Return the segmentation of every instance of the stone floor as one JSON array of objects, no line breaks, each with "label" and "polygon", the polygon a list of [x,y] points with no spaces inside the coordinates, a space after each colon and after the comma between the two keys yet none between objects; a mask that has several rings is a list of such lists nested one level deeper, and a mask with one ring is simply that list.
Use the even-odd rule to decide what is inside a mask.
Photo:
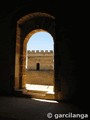
[{"label": "stone floor", "polygon": [[[82,111],[78,108],[72,104],[68,103],[61,102],[57,103],[47,102],[35,100],[30,98],[26,98],[22,97],[23,98],[17,97],[13,97],[15,96],[9,97],[1,96],[0,99],[0,120],[50,120],[48,119],[53,120],[57,119],[54,116],[56,114],[63,114],[71,112],[74,113],[81,113]],[[52,113],[53,116],[51,116],[53,118],[48,118],[47,115],[48,113]],[[67,120],[69,120],[68,118]],[[72,120],[74,120],[73,118]],[[75,120],[77,120],[76,118]]]}]

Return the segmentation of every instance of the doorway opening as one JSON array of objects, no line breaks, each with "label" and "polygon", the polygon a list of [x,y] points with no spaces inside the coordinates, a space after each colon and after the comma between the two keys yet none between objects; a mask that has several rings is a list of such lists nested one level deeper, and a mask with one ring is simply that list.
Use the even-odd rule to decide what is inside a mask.
[{"label": "doorway opening", "polygon": [[[33,76],[35,77],[35,73],[34,75],[32,73],[31,75],[29,74],[25,74],[34,71],[32,72],[37,72],[36,75],[42,76],[45,80],[40,80],[40,84],[35,84],[38,85],[43,85],[43,82],[45,81],[44,86],[45,88],[49,88],[47,85],[47,83],[50,85],[51,80],[48,82],[46,82],[50,77],[51,79],[51,77],[47,75],[48,79],[46,79],[46,75],[43,73],[46,72],[51,74],[48,74],[52,76],[52,71],[53,73],[53,79],[52,86],[50,86],[51,90],[52,91],[49,91],[47,96],[50,96],[44,99],[46,99],[50,98],[51,95],[51,99],[59,99],[60,87],[59,81],[58,83],[59,77],[58,79],[58,74],[56,74],[57,67],[56,69],[57,60],[55,56],[57,56],[57,50],[55,32],[55,17],[49,14],[40,12],[34,12],[36,13],[31,13],[26,15],[22,17],[17,21],[16,38],[16,47],[15,64],[15,91],[22,91],[22,93],[27,94],[29,94],[30,90],[25,89],[30,87],[28,86],[33,83],[31,83],[29,84],[29,81],[31,82],[32,80],[26,81],[29,79],[27,79],[28,75],[32,76],[28,78],[33,78]],[[53,50],[48,50],[47,52],[47,49],[43,50],[37,50],[39,49],[32,51],[34,50],[27,50],[27,44],[29,40],[35,33],[39,33],[37,32],[45,32],[49,34],[53,37]],[[40,59],[37,59],[36,57],[36,62],[34,63],[30,66],[27,66],[30,64],[28,64],[30,57],[34,58],[34,57],[38,52],[38,56],[39,54],[42,58],[43,53],[44,54],[47,56],[43,57],[46,59],[44,60],[45,62],[40,63]],[[55,64],[51,64],[52,62],[52,60],[48,60],[48,64],[46,65],[47,59],[45,58],[50,58],[53,57],[53,63]],[[40,66],[38,65],[39,70],[36,70],[36,66],[38,62],[40,65]],[[38,81],[37,78],[39,77],[36,77],[33,81],[34,83],[37,82]],[[54,96],[53,98],[51,94],[48,94],[53,91]],[[43,75],[39,75],[42,71]],[[33,53],[36,53],[34,56],[33,57]],[[39,95],[39,89],[37,94]],[[41,86],[37,88],[42,88]],[[44,44],[42,45],[46,45],[48,44]],[[42,92],[43,94],[43,89]],[[44,97],[46,96],[45,94]],[[37,45],[36,43],[35,45]],[[42,54],[40,54],[41,52]],[[29,59],[27,59],[28,57]],[[45,67],[47,66],[47,68]],[[31,93],[30,94],[31,96]]]},{"label": "doorway opening", "polygon": [[27,57],[26,66],[26,90],[29,92],[27,93],[32,95],[32,97],[45,98],[47,99],[52,98],[53,100],[54,96],[54,42],[53,38],[50,34],[50,33],[47,32],[43,30],[39,32],[38,31],[32,35],[29,39],[27,43],[26,54],[27,52],[26,57]]},{"label": "doorway opening", "polygon": [[36,66],[36,70],[38,70],[39,72],[40,68],[40,63],[37,63]]}]

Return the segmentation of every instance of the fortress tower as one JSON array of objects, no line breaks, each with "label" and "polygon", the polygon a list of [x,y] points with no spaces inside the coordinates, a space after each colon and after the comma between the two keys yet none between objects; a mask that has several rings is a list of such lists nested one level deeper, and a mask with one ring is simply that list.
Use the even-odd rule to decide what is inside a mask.
[{"label": "fortress tower", "polygon": [[42,51],[44,50],[38,51],[40,50],[33,51],[35,50],[29,51],[31,50],[27,51],[27,70],[53,70],[54,68],[54,54],[52,50],[48,51],[49,50]]}]

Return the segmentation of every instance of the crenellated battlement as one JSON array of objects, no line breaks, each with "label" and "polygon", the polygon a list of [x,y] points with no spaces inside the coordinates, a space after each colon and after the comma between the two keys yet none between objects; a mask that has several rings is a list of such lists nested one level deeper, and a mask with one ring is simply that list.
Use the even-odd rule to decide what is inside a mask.
[{"label": "crenellated battlement", "polygon": [[45,50],[35,50],[37,51],[33,50],[28,50],[27,53],[29,54],[34,53],[38,54],[37,53],[43,54],[41,53],[45,53],[49,54],[53,53],[53,50],[49,50],[51,51],[47,50],[43,51]]},{"label": "crenellated battlement", "polygon": [[42,50],[39,50],[41,51],[37,50],[36,51],[34,50],[30,51],[30,50],[27,51],[27,55],[28,57],[31,56],[53,56],[53,50],[48,51],[50,50],[44,50],[46,51]]}]

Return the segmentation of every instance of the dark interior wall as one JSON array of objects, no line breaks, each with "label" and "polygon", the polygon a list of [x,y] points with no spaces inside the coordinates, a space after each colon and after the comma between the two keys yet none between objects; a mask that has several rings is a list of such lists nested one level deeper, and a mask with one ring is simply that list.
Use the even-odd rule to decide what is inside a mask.
[{"label": "dark interior wall", "polygon": [[4,94],[2,93],[8,94],[6,93],[11,93],[13,89],[11,78],[13,79],[14,75],[13,77],[14,73],[13,74],[14,70],[14,66],[13,68],[14,62],[14,49],[15,47],[13,39],[14,37],[12,36],[16,34],[14,33],[13,32],[14,28],[13,30],[10,23],[11,17],[12,16],[7,16],[3,18],[0,20],[0,39],[1,37],[0,42],[0,56],[1,54],[0,59],[1,57],[0,62],[0,70],[1,68],[0,72],[1,70],[0,75],[1,73],[0,80],[0,93]]},{"label": "dark interior wall", "polygon": [[[84,68],[84,64],[82,68],[82,63],[86,61],[83,57],[83,53],[85,53],[85,50],[83,50],[83,44],[85,48],[85,46],[82,40],[83,38],[82,34],[79,32],[81,32],[83,28],[81,24],[82,17],[81,14],[82,14],[81,9],[82,9],[81,7],[79,11],[79,5],[76,4],[78,3],[71,3],[64,1],[66,0],[60,2],[60,3],[53,0],[48,0],[42,1],[40,4],[40,0],[24,0],[20,1],[16,0],[12,2],[9,2],[9,0],[5,9],[4,6],[5,3],[1,3],[0,6],[0,56],[0,94],[7,93],[5,94],[10,94],[13,92],[14,80],[14,76],[15,52],[16,32],[16,22],[18,19],[26,14],[33,12],[39,12],[39,11],[51,14],[56,17],[56,39],[57,41],[55,46],[57,46],[55,50],[56,52],[56,58],[57,58],[55,62],[57,71],[56,71],[58,83],[61,84],[61,88],[60,88],[66,96],[69,96],[69,98],[73,99],[74,102],[79,105],[86,110],[87,106],[88,91],[87,88],[88,80],[84,79],[83,81],[83,78],[87,77],[87,75]],[[62,77],[61,81],[58,80]]]}]

